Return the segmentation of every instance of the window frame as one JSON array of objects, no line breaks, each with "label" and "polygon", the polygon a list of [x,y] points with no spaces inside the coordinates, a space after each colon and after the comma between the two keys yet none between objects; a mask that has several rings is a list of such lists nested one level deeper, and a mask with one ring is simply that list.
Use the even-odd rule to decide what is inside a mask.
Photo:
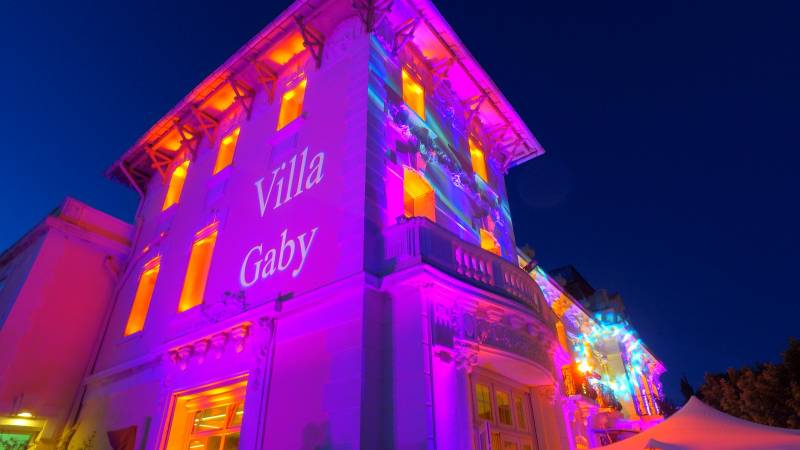
[{"label": "window frame", "polygon": [[[485,427],[488,422],[490,431],[489,438],[499,437],[501,450],[506,442],[516,443],[518,449],[522,450],[523,445],[531,444],[531,449],[538,449],[538,440],[533,412],[533,397],[530,390],[521,385],[496,374],[477,367],[470,376],[472,418],[476,428]],[[486,385],[489,389],[492,416],[491,420],[483,418],[478,415],[477,391],[477,384]],[[498,391],[508,394],[512,425],[507,425],[500,421],[500,413],[496,395]],[[520,424],[516,403],[517,398],[521,400],[523,408],[523,424]]]},{"label": "window frame", "polygon": [[[426,121],[426,91],[420,78],[410,67],[406,66],[401,69],[401,94],[404,104],[422,120]],[[407,92],[407,86],[408,86],[418,92]]]},{"label": "window frame", "polygon": [[[233,161],[237,148],[241,130],[240,125],[231,130],[220,139],[217,148],[217,154],[212,172],[212,176],[216,175],[233,165]],[[229,151],[223,152],[223,146],[229,145],[224,142],[229,139],[232,141]],[[220,159],[225,156],[224,160]]]},{"label": "window frame", "polygon": [[[178,313],[189,311],[203,304],[213,261],[214,253],[219,235],[219,222],[215,221],[205,227],[196,233],[192,242],[186,267],[178,305]],[[203,263],[194,261],[195,251],[203,245],[207,240],[212,240],[208,250],[207,262],[204,266],[194,267],[192,266]],[[195,285],[190,288],[196,292],[188,292],[187,290],[190,279],[190,274],[196,270],[200,270],[205,272],[200,286]],[[194,273],[194,277],[198,276]],[[196,282],[194,278],[191,279]]]},{"label": "window frame", "polygon": [[[170,397],[169,405],[165,415],[161,433],[161,444],[157,447],[168,450],[187,450],[190,442],[194,439],[203,440],[205,449],[209,438],[215,436],[224,436],[241,432],[245,425],[246,394],[248,382],[248,376],[244,374],[225,380],[173,393]],[[226,414],[225,425],[222,429],[205,432],[193,432],[195,418],[198,412],[211,408],[226,406]],[[242,410],[242,419],[239,424],[232,424],[236,411],[240,405]],[[220,440],[220,450],[224,450],[225,437]]]},{"label": "window frame", "polygon": [[[292,82],[282,94],[278,113],[278,119],[276,127],[276,131],[280,131],[293,123],[303,115],[307,88],[307,76],[302,76]],[[294,100],[294,97],[297,96],[298,90],[302,93],[299,96],[299,107],[297,108],[296,115],[288,119],[289,114],[286,108],[286,103]]]},{"label": "window frame", "polygon": [[[186,159],[175,166],[170,174],[169,180],[162,204],[161,211],[164,212],[172,209],[175,205],[179,204],[184,190],[190,164],[190,160]],[[182,171],[182,176],[178,179],[175,177],[180,173],[179,170]],[[173,184],[179,181],[180,179],[179,185]]]},{"label": "window frame", "polygon": [[[128,315],[123,332],[123,337],[130,337],[142,332],[146,324],[148,314],[159,276],[161,263],[161,256],[159,255],[147,261],[142,267],[137,282],[133,301],[129,310]],[[152,287],[148,288],[149,292],[147,293],[146,300],[141,300],[145,297],[140,298],[140,294],[143,287],[142,283],[151,272],[153,274]],[[136,330],[130,331],[134,314],[139,309],[141,323]],[[140,302],[145,303],[142,307]]]}]

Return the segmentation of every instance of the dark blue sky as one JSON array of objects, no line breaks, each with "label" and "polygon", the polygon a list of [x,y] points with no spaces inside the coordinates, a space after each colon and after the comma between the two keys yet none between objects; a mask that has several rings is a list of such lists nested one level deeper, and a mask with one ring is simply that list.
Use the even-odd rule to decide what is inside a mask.
[{"label": "dark blue sky", "polygon": [[[776,358],[790,335],[799,335],[800,302],[794,299],[800,253],[797,172],[800,156],[797,133],[800,128],[800,5],[790,1],[750,2],[637,2],[491,1],[436,2],[446,18],[519,112],[549,153],[511,172],[508,181],[518,242],[534,245],[545,268],[574,264],[595,286],[621,292],[641,337],[671,370],[664,382],[674,396],[681,372],[698,385],[703,373]],[[289,4],[285,2],[140,2],[7,3],[0,18],[0,81],[7,95],[0,110],[2,213],[0,247],[6,248],[68,195],[130,221],[137,201],[134,192],[104,179],[102,172],[158,118]]]}]

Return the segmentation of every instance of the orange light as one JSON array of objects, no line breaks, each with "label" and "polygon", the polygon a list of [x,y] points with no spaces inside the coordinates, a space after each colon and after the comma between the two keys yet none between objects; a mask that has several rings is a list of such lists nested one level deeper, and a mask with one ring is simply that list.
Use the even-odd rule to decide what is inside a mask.
[{"label": "orange light", "polygon": [[408,167],[404,167],[404,176],[403,180],[404,190],[404,211],[406,217],[426,217],[435,223],[435,192],[425,178],[416,171]]},{"label": "orange light", "polygon": [[234,154],[240,131],[240,128],[236,128],[235,130],[221,140],[218,151],[217,159],[214,167],[213,174],[216,174],[231,164],[233,159]]},{"label": "orange light", "polygon": [[305,50],[304,41],[302,35],[298,32],[288,36],[270,49],[266,55],[267,59],[281,66],[283,66],[298,54]]},{"label": "orange light", "polygon": [[141,275],[124,333],[124,336],[128,336],[143,330],[147,314],[157,278],[160,268],[159,258],[155,258],[145,265],[146,269]]},{"label": "orange light", "polygon": [[481,248],[485,250],[489,251],[497,255],[501,255],[501,250],[496,238],[492,233],[482,227],[479,231],[480,233],[480,240]]},{"label": "orange light", "polygon": [[221,112],[224,111],[233,104],[236,98],[236,93],[233,89],[230,84],[227,83],[220,86],[203,104],[203,106],[207,106]]},{"label": "orange light", "polygon": [[424,90],[419,82],[412,77],[405,69],[402,69],[402,83],[403,99],[406,104],[424,120],[425,120],[425,95]]},{"label": "orange light", "polygon": [[581,372],[586,373],[592,371],[592,368],[585,359],[578,366],[578,368]]},{"label": "orange light", "polygon": [[283,94],[280,108],[279,119],[277,129],[279,130],[299,117],[302,112],[305,91],[307,81],[304,79],[293,88]]},{"label": "orange light", "polygon": [[162,211],[166,210],[179,201],[187,174],[188,171],[189,161],[187,160],[173,170],[170,180],[168,188],[162,208]]},{"label": "orange light", "polygon": [[468,139],[473,170],[475,174],[482,178],[484,181],[488,181],[487,169],[484,155],[483,151],[470,139]]},{"label": "orange light", "polygon": [[[211,264],[213,252],[217,236],[217,231],[215,228],[211,233],[195,241],[193,245],[182,291],[180,299],[178,311],[181,312],[188,310],[202,303],[208,275]],[[216,228],[216,223],[212,225]]]}]

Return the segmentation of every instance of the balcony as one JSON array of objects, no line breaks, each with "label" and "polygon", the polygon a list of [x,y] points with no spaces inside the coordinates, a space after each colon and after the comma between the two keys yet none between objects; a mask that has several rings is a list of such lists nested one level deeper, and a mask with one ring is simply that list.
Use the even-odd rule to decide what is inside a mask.
[{"label": "balcony", "polygon": [[555,318],[545,301],[542,293],[530,275],[516,265],[475,245],[463,241],[448,231],[424,218],[414,217],[390,227],[384,231],[385,242],[382,272],[387,274],[422,263],[427,264],[449,275],[491,292],[497,293],[529,308],[550,328],[554,328]]}]

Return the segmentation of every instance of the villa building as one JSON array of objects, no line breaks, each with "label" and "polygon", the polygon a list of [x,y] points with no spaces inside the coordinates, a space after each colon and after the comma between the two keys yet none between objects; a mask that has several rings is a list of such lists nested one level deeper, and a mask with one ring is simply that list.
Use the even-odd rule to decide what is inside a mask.
[{"label": "villa building", "polygon": [[[507,170],[541,155],[544,149],[429,0],[298,0],[162,117],[106,173],[141,195],[133,227],[69,200],[67,204],[84,212],[76,219],[68,207],[46,219],[68,229],[48,244],[54,231],[37,231],[0,256],[0,439],[15,439],[37,448],[141,450],[440,449],[526,450],[591,448],[617,440],[659,421],[661,363],[640,343],[615,301],[587,303],[557,273],[549,274],[517,249],[504,181]],[[20,349],[23,342],[57,356],[41,361]],[[62,279],[36,275],[39,264],[54,272],[65,271]]]}]

